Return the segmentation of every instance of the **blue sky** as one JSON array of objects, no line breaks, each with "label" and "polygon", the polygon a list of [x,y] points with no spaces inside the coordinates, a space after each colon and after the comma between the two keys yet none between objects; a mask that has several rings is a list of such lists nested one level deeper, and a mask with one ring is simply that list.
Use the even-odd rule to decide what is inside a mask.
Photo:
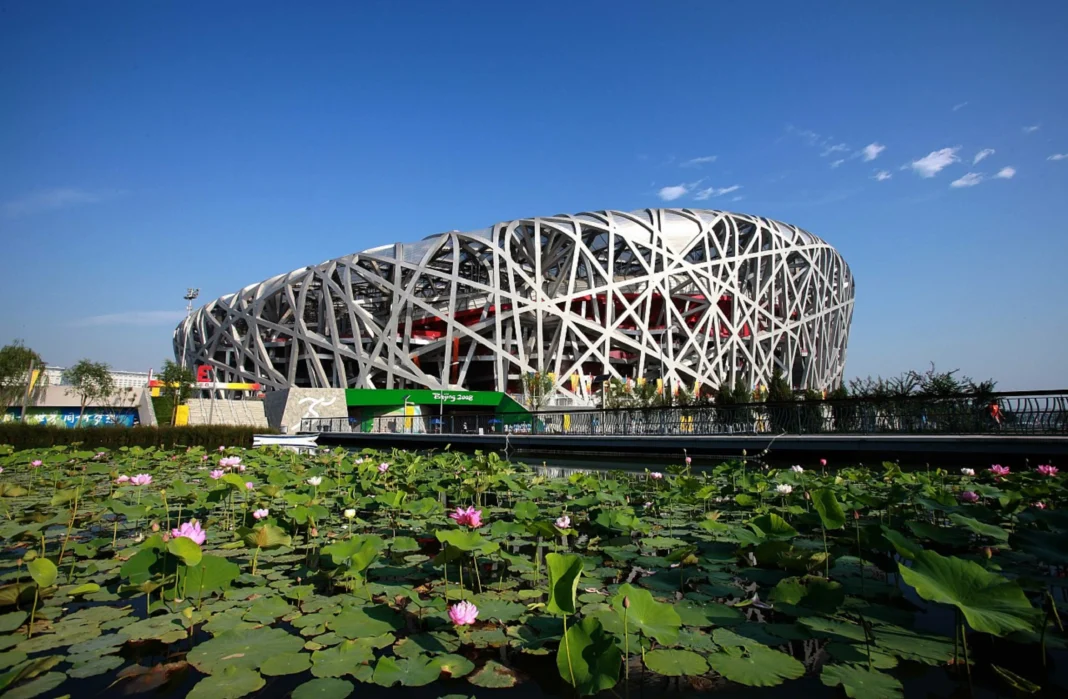
[{"label": "blue sky", "polygon": [[774,217],[802,226],[837,246],[856,274],[857,296],[846,375],[892,375],[933,362],[1012,389],[1068,388],[1068,251],[1064,206],[1068,182],[1068,58],[1063,49],[1068,3],[941,2],[937,3],[487,2],[0,2],[0,293],[0,343],[21,337],[53,363],[68,364],[84,356],[143,371],[170,356],[170,337],[189,285],[211,299],[267,277],[372,246],[531,215],[662,206],[719,208]]}]

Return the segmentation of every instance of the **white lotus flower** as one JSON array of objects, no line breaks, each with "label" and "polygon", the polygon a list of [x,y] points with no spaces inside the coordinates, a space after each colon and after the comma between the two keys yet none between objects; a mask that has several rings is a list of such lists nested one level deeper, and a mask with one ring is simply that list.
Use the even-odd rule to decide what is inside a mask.
[{"label": "white lotus flower", "polygon": [[322,481],[322,477],[318,476],[314,476],[307,479],[307,484],[314,486],[319,486]]},{"label": "white lotus flower", "polygon": [[781,484],[776,487],[777,492],[782,495],[787,495],[791,493],[793,489],[791,485],[785,484]]}]

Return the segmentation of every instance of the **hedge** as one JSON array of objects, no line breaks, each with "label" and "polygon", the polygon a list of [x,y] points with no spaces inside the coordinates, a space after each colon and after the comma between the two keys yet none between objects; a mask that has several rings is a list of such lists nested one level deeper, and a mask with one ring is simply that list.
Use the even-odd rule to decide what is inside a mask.
[{"label": "hedge", "polygon": [[154,427],[148,426],[127,427],[119,426],[70,428],[46,425],[32,425],[17,423],[0,423],[0,444],[11,444],[16,450],[78,444],[85,449],[130,447],[134,446],[168,448],[192,446],[202,446],[212,449],[222,446],[252,447],[253,435],[276,432],[264,427],[211,425]]}]

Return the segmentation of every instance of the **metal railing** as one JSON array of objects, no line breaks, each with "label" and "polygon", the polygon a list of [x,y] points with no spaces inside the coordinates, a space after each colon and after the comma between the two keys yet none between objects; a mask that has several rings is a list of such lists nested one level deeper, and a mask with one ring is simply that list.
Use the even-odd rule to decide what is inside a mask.
[{"label": "metal railing", "polygon": [[354,418],[318,418],[301,420],[302,432],[326,432],[424,434],[669,435],[794,434],[933,434],[1068,435],[1068,390],[1057,391],[1009,392],[981,396],[965,395],[939,397],[859,398],[781,403],[754,403],[725,406],[704,405],[630,409],[591,409],[545,410],[524,415],[505,414],[425,416],[384,416],[362,421]]}]

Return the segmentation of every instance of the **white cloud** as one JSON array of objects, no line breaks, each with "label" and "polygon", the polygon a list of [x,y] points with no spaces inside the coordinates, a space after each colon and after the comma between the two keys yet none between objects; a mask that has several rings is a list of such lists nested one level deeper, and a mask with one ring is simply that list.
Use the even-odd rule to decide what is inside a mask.
[{"label": "white cloud", "polygon": [[838,167],[846,161],[843,159],[838,159],[831,163],[830,167],[832,168],[836,168]]},{"label": "white cloud", "polygon": [[848,151],[848,146],[844,143],[840,143],[838,144],[829,146],[821,153],[821,157],[825,157],[834,153]]},{"label": "white cloud", "polygon": [[1016,173],[1016,169],[1010,166],[1006,166],[1000,170],[995,176],[995,178],[1004,179],[1009,179],[1013,178]]},{"label": "white cloud", "polygon": [[690,159],[680,164],[683,167],[691,167],[711,163],[716,161],[717,157],[718,156],[713,155],[709,156],[703,156]]},{"label": "white cloud", "polygon": [[961,109],[969,104],[969,102],[965,101],[966,102],[959,103],[953,106],[952,111],[957,111]]},{"label": "white cloud", "polygon": [[995,150],[990,148],[986,148],[979,151],[974,157],[973,161],[973,165],[978,163],[989,156],[994,154]]},{"label": "white cloud", "polygon": [[877,158],[886,147],[884,145],[874,142],[862,149],[863,162],[869,162]]},{"label": "white cloud", "polygon": [[950,186],[954,188],[972,187],[982,182],[984,178],[981,173],[968,173],[960,178],[952,182]]},{"label": "white cloud", "polygon": [[706,189],[701,190],[695,194],[695,199],[700,200],[706,200],[712,197],[717,197],[734,192],[740,189],[741,185],[733,185],[728,187],[720,188],[711,187]]},{"label": "white cloud", "polygon": [[745,197],[740,195],[732,198],[731,201],[734,202],[741,201]]},{"label": "white cloud", "polygon": [[1027,134],[1035,132],[1040,129],[1040,125],[1032,125],[1023,127],[1023,133]]},{"label": "white cloud", "polygon": [[890,179],[892,176],[888,171],[884,170],[879,170],[873,175],[873,179],[880,181],[884,181]]},{"label": "white cloud", "polygon": [[5,215],[10,218],[61,209],[79,205],[97,203],[122,192],[90,191],[78,188],[64,187],[38,191],[21,198],[4,202],[3,207]]},{"label": "white cloud", "polygon": [[72,321],[71,325],[77,327],[112,326],[116,325],[149,326],[176,324],[186,316],[185,310],[157,310],[155,311],[129,311],[125,312],[92,316]]},{"label": "white cloud", "polygon": [[678,185],[664,187],[659,190],[658,195],[663,201],[673,201],[686,195],[689,191],[686,185],[682,184]]},{"label": "white cloud", "polygon": [[1048,156],[1047,160],[1052,161],[1057,161],[1064,160],[1068,159],[1068,153],[1059,153]]},{"label": "white cloud", "polygon": [[810,146],[814,146],[818,144],[822,137],[818,134],[810,130],[800,130],[791,125],[787,125],[787,132],[795,134],[802,138]]},{"label": "white cloud", "polygon": [[955,147],[951,148],[944,148],[930,153],[926,156],[910,163],[909,166],[918,174],[922,177],[927,178],[933,177],[943,169],[960,160],[956,153],[961,147]]}]

